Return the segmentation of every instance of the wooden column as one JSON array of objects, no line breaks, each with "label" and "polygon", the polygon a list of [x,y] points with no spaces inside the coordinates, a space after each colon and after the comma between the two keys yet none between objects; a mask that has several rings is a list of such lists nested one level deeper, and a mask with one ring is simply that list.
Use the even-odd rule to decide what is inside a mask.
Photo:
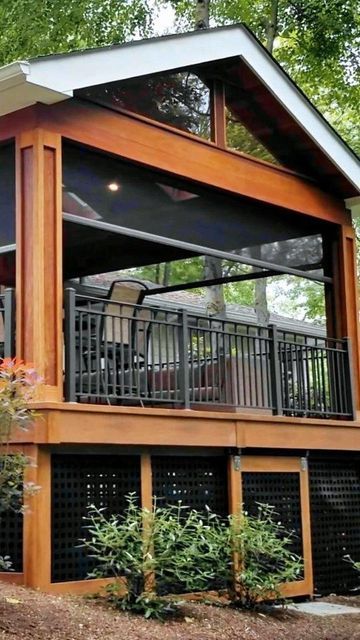
[{"label": "wooden column", "polygon": [[16,350],[18,357],[33,363],[46,382],[40,395],[43,400],[62,400],[62,217],[61,136],[41,129],[34,129],[20,134],[16,139],[16,294],[16,323],[17,341]]},{"label": "wooden column", "polygon": [[[141,455],[141,507],[148,510],[151,514],[152,508],[152,474],[151,455],[146,453]],[[150,571],[144,575],[145,582],[144,584],[145,590],[150,592],[155,590],[155,576],[154,572]],[[150,532],[148,526],[148,522],[145,517],[143,522],[144,526],[144,541],[146,548],[148,543],[147,540]],[[151,551],[153,554],[153,550],[151,546]]]},{"label": "wooden column", "polygon": [[24,564],[24,585],[48,592],[51,580],[51,456],[49,452],[33,444],[28,454],[31,460],[31,465],[25,470],[25,482],[31,482],[40,488],[32,495],[28,495],[25,500],[23,548]]},{"label": "wooden column", "polygon": [[359,352],[360,346],[358,290],[356,260],[356,242],[354,230],[350,224],[340,226],[338,232],[337,239],[334,250],[334,269],[333,267],[334,287],[335,326],[337,337],[349,337],[351,341],[352,351],[355,404],[358,414],[360,410],[360,356]]}]

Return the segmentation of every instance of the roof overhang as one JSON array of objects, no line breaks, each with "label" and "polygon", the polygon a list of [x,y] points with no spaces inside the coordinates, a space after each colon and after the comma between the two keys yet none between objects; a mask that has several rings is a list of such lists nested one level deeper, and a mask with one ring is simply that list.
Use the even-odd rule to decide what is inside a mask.
[{"label": "roof overhang", "polygon": [[264,48],[244,25],[232,26],[132,42],[127,44],[43,57],[26,62],[14,63],[0,69],[0,116],[39,102],[50,104],[70,98],[76,89],[136,77],[238,57],[242,58],[267,89],[337,168],[340,173],[360,192],[360,163],[355,155]]}]

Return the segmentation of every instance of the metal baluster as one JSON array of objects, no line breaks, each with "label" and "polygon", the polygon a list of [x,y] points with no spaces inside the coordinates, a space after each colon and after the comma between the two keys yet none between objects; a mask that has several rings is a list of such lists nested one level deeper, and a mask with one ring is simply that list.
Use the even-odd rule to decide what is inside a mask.
[{"label": "metal baluster", "polygon": [[75,327],[75,291],[72,287],[65,290],[65,401],[70,402],[76,402],[76,350]]}]

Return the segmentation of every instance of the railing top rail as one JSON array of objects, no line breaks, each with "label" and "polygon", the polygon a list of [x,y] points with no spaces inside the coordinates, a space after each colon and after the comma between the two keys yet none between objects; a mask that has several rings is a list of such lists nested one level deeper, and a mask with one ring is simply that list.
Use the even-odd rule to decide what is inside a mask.
[{"label": "railing top rail", "polygon": [[[231,327],[240,327],[250,330],[256,331],[256,335],[251,335],[243,334],[248,337],[259,338],[266,340],[268,336],[266,334],[272,326],[276,326],[278,333],[278,339],[282,342],[290,344],[296,344],[296,340],[300,339],[304,340],[303,346],[311,346],[306,343],[310,340],[315,340],[325,344],[316,346],[324,348],[330,348],[329,344],[337,344],[344,343],[345,338],[334,338],[314,333],[285,329],[278,325],[263,325],[252,322],[244,322],[221,316],[210,316],[206,314],[196,313],[190,311],[187,312],[189,328],[209,332],[213,331],[230,335],[242,335],[228,329]],[[168,317],[172,314],[180,315],[184,313],[184,309],[180,307],[168,308],[170,307],[163,307],[158,304],[150,304],[146,303],[136,304],[126,301],[122,302],[113,300],[106,297],[92,296],[78,293],[75,291],[75,307],[77,311],[94,313],[98,314],[113,315],[107,311],[101,311],[100,309],[86,308],[85,303],[92,305],[99,304],[129,307],[139,311],[146,309],[158,314],[163,313]],[[197,321],[207,322],[207,326],[196,326]],[[213,327],[214,323],[219,323],[223,327],[227,326],[226,330],[220,327]],[[76,304],[80,300],[83,304],[83,306]],[[160,322],[159,315],[156,320]]]}]

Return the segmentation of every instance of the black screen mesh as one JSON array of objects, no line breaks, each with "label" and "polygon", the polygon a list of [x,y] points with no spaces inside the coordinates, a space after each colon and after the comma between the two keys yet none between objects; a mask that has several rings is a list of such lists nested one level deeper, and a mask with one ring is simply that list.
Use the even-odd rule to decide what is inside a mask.
[{"label": "black screen mesh", "polygon": [[159,504],[177,504],[180,500],[183,505],[201,511],[207,506],[214,512],[224,517],[228,514],[227,469],[226,458],[207,457],[176,457],[154,456],[152,460],[153,482],[153,493],[159,500]]},{"label": "black screen mesh", "polygon": [[276,520],[281,522],[286,531],[293,534],[291,549],[299,556],[303,555],[301,516],[300,480],[299,473],[293,472],[242,472],[244,510],[251,515],[257,516],[259,503],[273,506],[275,510],[274,513]]},{"label": "black screen mesh", "polygon": [[140,495],[140,458],[136,456],[82,455],[52,455],[52,582],[58,582],[84,579],[93,567],[93,563],[86,555],[83,549],[77,547],[80,538],[84,538],[86,534],[83,517],[87,514],[87,507],[91,504],[95,504],[98,508],[106,506],[108,514],[121,513],[126,505],[125,496],[132,491]]},{"label": "black screen mesh", "polygon": [[360,561],[360,463],[348,461],[326,461],[310,461],[310,486],[312,537],[313,567],[315,588],[318,593],[324,594],[346,592],[360,586],[360,576],[343,557],[349,555],[356,561]]}]

